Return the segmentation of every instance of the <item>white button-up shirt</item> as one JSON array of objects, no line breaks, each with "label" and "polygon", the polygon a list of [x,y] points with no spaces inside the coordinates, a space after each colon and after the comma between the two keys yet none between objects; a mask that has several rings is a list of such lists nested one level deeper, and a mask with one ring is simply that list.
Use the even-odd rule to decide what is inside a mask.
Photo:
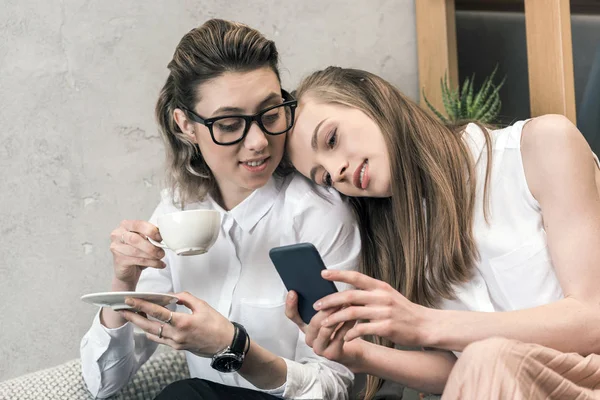
[{"label": "white button-up shirt", "polygon": [[[304,336],[294,323],[287,319],[284,313],[286,290],[268,255],[270,249],[277,246],[303,242],[312,242],[320,252],[327,267],[337,269],[357,269],[360,249],[360,237],[358,228],[350,208],[337,193],[313,186],[304,177],[294,174],[284,178],[274,177],[263,187],[255,191],[231,211],[225,211],[208,196],[205,201],[188,205],[185,209],[213,209],[221,212],[222,220],[219,238],[208,252],[202,255],[181,257],[167,250],[164,260],[168,266],[161,270],[148,268],[143,271],[136,290],[164,293],[186,291],[203,300],[227,318],[242,324],[252,340],[284,359],[287,365],[287,380],[281,388],[263,391],[287,399],[346,399],[354,375],[344,366],[318,356],[306,345]],[[123,387],[157,348],[157,344],[149,340],[129,323],[115,329],[109,329],[100,324],[98,313],[81,343],[81,358],[84,379],[91,393],[99,397],[107,397]],[[185,351],[191,376],[206,379],[227,385],[259,390],[237,373],[220,373],[210,367],[210,359],[200,357]],[[159,215],[179,211],[166,190],[150,221],[154,223]],[[178,312],[190,312],[183,306],[177,306]]]}]

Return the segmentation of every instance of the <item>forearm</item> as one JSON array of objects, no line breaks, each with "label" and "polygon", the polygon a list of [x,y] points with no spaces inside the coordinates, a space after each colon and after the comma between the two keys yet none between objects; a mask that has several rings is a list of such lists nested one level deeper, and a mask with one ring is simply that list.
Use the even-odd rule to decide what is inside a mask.
[{"label": "forearm", "polygon": [[242,367],[239,371],[241,375],[255,386],[260,389],[266,390],[278,388],[286,382],[287,368],[285,361],[280,357],[274,354],[252,341],[248,352],[245,357]]},{"label": "forearm", "polygon": [[450,372],[457,358],[451,352],[434,350],[420,351],[408,351],[395,349],[368,343],[362,359],[362,365],[359,372],[375,375],[387,380],[398,382],[414,389],[436,394],[442,393]]},{"label": "forearm", "polygon": [[437,310],[431,310],[427,319],[427,331],[432,332],[424,340],[424,345],[439,348],[457,351],[461,351],[470,343],[495,336],[500,336],[525,342],[536,343],[565,352],[576,352],[584,355],[600,352],[600,343],[597,339],[600,335],[600,309],[596,306],[585,304],[573,298],[566,298],[554,303],[533,308],[515,311],[486,313],[480,312]]},{"label": "forearm", "polygon": [[[110,329],[118,328],[122,326],[128,322],[120,313],[115,311],[109,307],[105,307],[101,309],[100,317],[100,321],[102,325]],[[137,285],[133,284],[128,284],[113,278],[111,286],[111,291],[115,292],[124,291],[135,291]]]},{"label": "forearm", "polygon": [[250,350],[247,355],[243,365],[239,372],[242,376],[258,388],[264,390],[271,390],[281,388],[285,383],[284,392],[271,394],[287,398],[321,398],[325,400],[342,400],[348,398],[348,392],[354,377],[351,371],[342,365],[326,359],[317,358],[309,347],[297,349],[295,360],[285,360],[252,342]]}]

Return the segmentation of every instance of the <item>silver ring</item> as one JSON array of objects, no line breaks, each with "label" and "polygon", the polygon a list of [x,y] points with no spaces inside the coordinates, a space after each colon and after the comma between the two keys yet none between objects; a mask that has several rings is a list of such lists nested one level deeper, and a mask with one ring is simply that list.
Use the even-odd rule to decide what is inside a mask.
[{"label": "silver ring", "polygon": [[158,338],[162,338],[162,335],[164,324],[161,324],[159,328],[158,334]]},{"label": "silver ring", "polygon": [[124,231],[122,234],[120,239],[122,244],[126,244],[124,237],[124,234],[128,231]]},{"label": "silver ring", "polygon": [[170,316],[169,316],[168,320],[165,321],[165,324],[170,324],[173,318],[173,312],[170,312]]}]

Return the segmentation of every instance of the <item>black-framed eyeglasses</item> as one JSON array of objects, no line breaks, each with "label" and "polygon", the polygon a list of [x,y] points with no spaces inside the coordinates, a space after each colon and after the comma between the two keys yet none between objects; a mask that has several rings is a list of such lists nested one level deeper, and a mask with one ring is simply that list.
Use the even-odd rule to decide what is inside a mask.
[{"label": "black-framed eyeglasses", "polygon": [[219,145],[232,145],[240,142],[245,138],[254,120],[263,132],[270,135],[279,135],[288,131],[293,127],[295,118],[295,110],[297,106],[297,100],[292,97],[288,92],[282,90],[283,103],[264,109],[253,115],[232,115],[220,116],[212,118],[203,118],[188,108],[183,108],[189,118],[198,123],[205,125],[209,130],[213,141]]}]

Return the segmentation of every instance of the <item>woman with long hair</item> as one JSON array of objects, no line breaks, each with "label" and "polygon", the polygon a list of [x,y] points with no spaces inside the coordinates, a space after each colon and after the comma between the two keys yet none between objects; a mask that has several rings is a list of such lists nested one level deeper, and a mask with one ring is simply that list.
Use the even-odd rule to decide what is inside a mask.
[{"label": "woman with long hair", "polygon": [[[600,208],[598,160],[577,128],[563,116],[547,115],[495,130],[473,123],[445,126],[408,99],[384,79],[361,70],[331,67],[308,76],[295,91],[299,103],[296,126],[288,138],[288,153],[295,168],[317,184],[335,189],[349,197],[360,222],[362,245],[360,272],[324,271],[324,278],[353,285],[357,289],[334,294],[315,303],[318,313],[308,326],[296,317],[294,293],[288,296],[288,314],[306,333],[306,341],[317,353],[346,365],[353,370],[370,374],[367,397],[372,396],[383,377],[432,393],[444,392],[447,398],[571,398],[598,395],[593,389],[600,383],[600,308],[600,267]],[[416,346],[424,351],[399,350],[367,342],[363,337],[403,346]]]}]

